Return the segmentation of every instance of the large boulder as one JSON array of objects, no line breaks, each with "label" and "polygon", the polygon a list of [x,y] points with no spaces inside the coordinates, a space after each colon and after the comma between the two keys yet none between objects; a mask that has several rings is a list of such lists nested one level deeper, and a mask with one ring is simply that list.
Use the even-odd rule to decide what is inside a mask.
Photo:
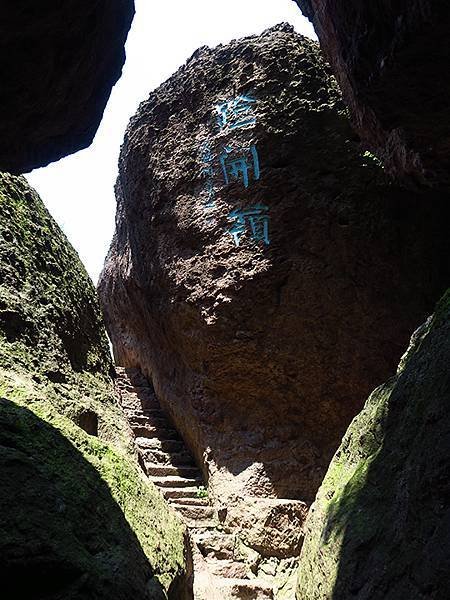
[{"label": "large boulder", "polygon": [[0,22],[0,106],[1,110],[0,131],[0,170],[16,173],[22,173],[47,164],[90,145],[97,130],[112,88],[120,76],[125,59],[124,45],[134,14],[134,0],[71,0],[36,2],[32,0],[8,0],[2,3],[2,16]]},{"label": "large boulder", "polygon": [[392,174],[428,184],[450,186],[450,116],[449,112],[450,80],[442,74],[447,72],[450,59],[450,45],[448,33],[450,26],[450,12],[447,0],[378,0],[374,2],[362,2],[358,0],[295,0],[306,16],[312,20],[322,47],[333,68],[353,116],[357,131],[383,160]]},{"label": "large boulder", "polygon": [[[22,179],[0,173],[0,514],[0,573],[4,598],[81,599],[159,600],[177,584],[184,571],[183,527],[139,469],[132,451],[131,433],[117,400],[111,376],[113,369],[95,290],[77,255],[36,194]],[[172,598],[182,598],[174,592]]]},{"label": "large boulder", "polygon": [[129,125],[121,155],[117,194],[117,230],[98,286],[116,358],[121,366],[140,367],[153,382],[156,392],[209,478],[210,493],[221,503],[233,495],[273,496],[311,501],[344,431],[371,389],[392,373],[413,328],[429,312],[449,277],[448,199],[403,191],[389,183],[381,166],[370,153],[362,153],[352,131],[335,81],[316,44],[283,25],[216,49],[202,48],[143,104]]},{"label": "large boulder", "polygon": [[397,375],[372,393],[363,410],[351,424],[331,464],[308,518],[306,537],[301,556],[297,600],[347,600],[352,597],[361,600],[443,600],[449,597],[450,581],[450,487],[448,475],[450,467],[450,417],[448,406],[450,395],[450,290],[438,306],[436,313],[413,336],[409,350],[401,362]]}]

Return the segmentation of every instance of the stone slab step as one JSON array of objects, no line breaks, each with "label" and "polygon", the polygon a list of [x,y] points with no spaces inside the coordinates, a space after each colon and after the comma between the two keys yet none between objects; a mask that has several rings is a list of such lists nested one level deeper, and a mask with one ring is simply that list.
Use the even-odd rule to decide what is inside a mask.
[{"label": "stone slab step", "polygon": [[218,560],[210,555],[206,561],[211,573],[217,576],[229,579],[248,580],[248,569],[245,563],[233,560],[233,558],[222,559]]},{"label": "stone slab step", "polygon": [[188,452],[165,452],[161,450],[150,448],[139,449],[144,460],[151,463],[162,465],[166,465],[183,466],[194,467],[196,466],[192,457]]},{"label": "stone slab step", "polygon": [[197,480],[201,479],[201,473],[197,467],[185,466],[163,465],[145,462],[145,466],[146,472],[148,476],[162,477],[171,476],[178,476],[193,480]]},{"label": "stone slab step", "polygon": [[150,386],[148,381],[139,368],[126,368],[123,374],[122,380],[126,381],[127,380],[132,384],[136,386]]},{"label": "stone slab step", "polygon": [[192,486],[190,487],[181,488],[179,487],[166,487],[161,489],[162,494],[167,500],[183,498],[196,498],[198,491],[198,487]]},{"label": "stone slab step", "polygon": [[136,437],[143,438],[141,437],[156,438],[162,440],[179,440],[179,435],[177,431],[173,429],[163,429],[158,427],[154,427],[147,425],[145,426],[131,426],[131,428]]},{"label": "stone slab step", "polygon": [[274,600],[274,595],[273,588],[262,581],[257,579],[247,580],[249,579],[232,578],[231,579],[223,578],[218,581],[222,595],[222,600]]},{"label": "stone slab step", "polygon": [[162,410],[157,408],[144,410],[139,408],[135,410],[124,410],[124,411],[129,422],[141,423],[145,423],[154,419],[158,419],[164,420],[168,422],[165,414]]},{"label": "stone slab step", "polygon": [[180,497],[173,500],[178,504],[193,506],[210,506],[209,501],[207,498],[201,497],[196,497],[192,498],[190,497],[182,498],[184,497]]},{"label": "stone slab step", "polygon": [[185,523],[189,529],[189,535],[195,535],[199,531],[212,530],[217,529],[219,524],[216,513],[213,518],[205,519],[196,519],[198,520],[187,519],[186,517],[182,517]]},{"label": "stone slab step", "polygon": [[[206,557],[211,557],[220,560],[232,559],[234,557],[236,541],[235,536],[236,535],[224,533],[217,530],[213,531],[203,531],[198,533],[194,536],[194,540],[203,556]],[[181,502],[181,499],[176,502]]]},{"label": "stone slab step", "polygon": [[146,396],[150,395],[154,396],[154,390],[149,386],[135,386],[128,382],[118,382],[117,387],[122,394],[126,396],[128,395],[133,396]]},{"label": "stone slab step", "polygon": [[170,476],[162,477],[150,476],[149,478],[152,483],[159,487],[177,488],[188,487],[194,487],[199,486],[203,484],[202,478],[196,479],[177,476]]},{"label": "stone slab step", "polygon": [[121,404],[125,412],[135,413],[139,412],[144,414],[148,410],[161,410],[161,407],[157,399],[152,395],[148,395],[145,397],[134,394],[127,394],[121,393]]},{"label": "stone slab step", "polygon": [[136,397],[132,398],[124,399],[122,395],[122,398],[120,404],[128,419],[131,419],[134,415],[138,414],[142,414],[149,410],[161,410],[159,404],[154,403],[150,404]]},{"label": "stone slab step", "polygon": [[173,427],[166,418],[155,418],[144,415],[138,415],[128,416],[130,426],[133,428],[141,426],[146,427],[165,429],[174,429]]},{"label": "stone slab step", "polygon": [[165,439],[160,439],[156,437],[151,438],[147,437],[136,436],[135,443],[139,450],[142,451],[146,449],[153,449],[160,450],[164,452],[178,452],[183,451],[185,447],[183,442],[181,440]]},{"label": "stone slab step", "polygon": [[156,398],[155,392],[152,386],[148,385],[134,385],[128,382],[123,382],[119,381],[117,385],[118,389],[125,395],[137,395],[141,397],[149,397]]},{"label": "stone slab step", "polygon": [[147,416],[151,418],[155,417],[156,418],[166,418],[166,414],[164,412],[161,408],[150,408],[146,409],[143,409],[141,412],[142,415]]},{"label": "stone slab step", "polygon": [[215,514],[213,507],[209,506],[188,506],[183,504],[175,503],[171,503],[172,508],[173,508],[183,515],[186,519],[195,521],[198,520],[203,520],[212,519]]}]

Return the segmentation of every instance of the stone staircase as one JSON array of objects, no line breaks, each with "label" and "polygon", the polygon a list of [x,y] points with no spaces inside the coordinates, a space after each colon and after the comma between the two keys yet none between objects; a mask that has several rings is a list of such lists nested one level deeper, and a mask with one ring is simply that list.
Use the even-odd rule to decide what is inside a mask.
[{"label": "stone staircase", "polygon": [[243,557],[239,556],[235,534],[224,531],[219,522],[217,513],[208,500],[202,475],[180,436],[163,411],[152,387],[138,369],[116,367],[117,376],[116,384],[121,404],[133,433],[141,467],[171,506],[179,513],[186,524],[193,552],[198,557],[194,562],[194,569],[199,575],[198,580],[202,581],[206,574],[209,587],[207,592],[194,586],[194,600],[270,600],[274,598],[272,586],[251,573]]},{"label": "stone staircase", "polygon": [[[218,592],[217,599],[222,600],[274,600],[272,587],[254,576],[250,577],[248,566],[242,558],[238,556],[237,543],[236,537],[232,533],[221,530],[206,529],[208,530],[197,530],[191,533],[192,538],[203,560],[203,568],[207,570],[209,574],[214,587]],[[199,594],[199,600],[211,600]]]},{"label": "stone staircase", "polygon": [[214,524],[214,511],[207,498],[203,497],[205,488],[201,473],[178,433],[170,423],[163,411],[153,389],[138,369],[125,369],[117,367],[117,376],[116,384],[123,409],[135,437],[135,443],[140,464],[149,478],[159,489],[164,498],[180,513],[188,525],[199,526]]}]

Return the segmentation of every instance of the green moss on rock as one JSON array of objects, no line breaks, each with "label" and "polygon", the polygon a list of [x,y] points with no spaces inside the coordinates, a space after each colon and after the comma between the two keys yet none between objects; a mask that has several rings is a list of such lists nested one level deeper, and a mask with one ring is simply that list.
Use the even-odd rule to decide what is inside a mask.
[{"label": "green moss on rock", "polygon": [[111,367],[108,345],[94,288],[78,256],[46,209],[38,196],[28,185],[24,178],[0,173],[0,331],[3,339],[0,348],[2,366],[17,365],[48,375],[51,380],[63,380],[74,372],[84,371],[107,374]]},{"label": "green moss on rock", "polygon": [[[94,287],[76,253],[25,179],[0,173],[0,509],[2,516],[0,527],[0,573],[6,597],[36,597],[50,599],[149,599],[175,597],[171,591],[184,571],[184,527],[138,468],[133,454],[130,431],[114,391],[111,358]],[[98,437],[86,433],[78,424],[85,413],[95,414],[98,424]]]},{"label": "green moss on rock", "polygon": [[[165,591],[181,572],[183,563],[182,526],[173,514],[169,514],[164,502],[131,461],[102,442],[82,431],[45,402],[33,404],[33,410],[29,410],[24,402],[16,402],[0,399],[0,503],[2,518],[0,529],[0,575],[10,597],[23,597],[30,588],[40,598],[153,598],[149,587],[152,581],[158,583],[161,597],[165,597]],[[25,576],[26,572],[34,578],[32,582]]]},{"label": "green moss on rock", "polygon": [[450,418],[448,408],[450,393],[450,295],[448,291],[438,305],[434,316],[415,333],[396,377],[373,392],[362,411],[351,424],[329,468],[308,519],[306,537],[301,556],[297,600],[346,600],[350,598],[377,600],[397,600],[402,597],[411,600],[445,600],[450,588],[449,564],[450,550],[450,514],[448,503],[450,489],[447,476],[450,466]]}]

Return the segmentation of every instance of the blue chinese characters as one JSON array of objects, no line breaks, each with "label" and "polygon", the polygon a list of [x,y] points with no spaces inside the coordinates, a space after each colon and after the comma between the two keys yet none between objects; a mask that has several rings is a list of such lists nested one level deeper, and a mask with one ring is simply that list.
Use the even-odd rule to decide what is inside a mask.
[{"label": "blue chinese characters", "polygon": [[[252,169],[255,180],[258,180],[260,176],[259,157],[255,146],[251,145],[248,153],[250,156],[239,154],[233,157],[233,149],[229,146],[224,147],[223,152],[220,156],[220,162],[225,182],[228,186],[231,177],[237,181],[241,176],[245,187],[248,188],[249,184],[249,173]],[[250,157],[251,162],[248,161]]]},{"label": "blue chinese characters", "polygon": [[218,124],[221,129],[228,127],[232,129],[254,125],[257,122],[253,112],[253,105],[256,101],[256,100],[248,96],[241,95],[230,101],[216,105],[216,110],[218,114],[217,120]]},{"label": "blue chinese characters", "polygon": [[[240,181],[247,190],[252,180],[256,181],[260,179],[260,163],[257,149],[254,143],[243,144],[241,140],[230,140],[228,135],[238,129],[252,129],[256,123],[255,108],[256,100],[249,95],[239,95],[233,99],[216,105],[217,124],[221,133],[227,135],[227,143],[218,154],[218,175],[222,176],[225,185]],[[268,207],[262,204],[236,209],[231,212],[228,217],[233,224],[228,230],[235,245],[239,246],[244,235],[248,235],[254,242],[261,242],[266,245],[270,245],[269,228],[270,218]],[[205,210],[212,210],[215,206],[215,196],[214,179],[216,175],[214,168],[214,157],[210,143],[206,141],[201,145],[200,152],[203,167],[201,172],[205,179],[206,200],[204,206]]]},{"label": "blue chinese characters", "polygon": [[240,238],[247,230],[249,224],[251,236],[254,241],[261,241],[268,245],[270,243],[269,236],[269,222],[268,207],[263,205],[257,205],[247,209],[236,209],[229,214],[229,219],[236,222],[229,231],[232,236],[236,246],[240,246]]},{"label": "blue chinese characters", "polygon": [[203,165],[204,165],[202,169],[201,174],[206,177],[206,201],[204,205],[205,210],[212,209],[215,205],[214,175],[215,174],[213,166],[214,157],[212,153],[210,144],[208,142],[204,142],[201,146],[200,150],[200,154]]}]

